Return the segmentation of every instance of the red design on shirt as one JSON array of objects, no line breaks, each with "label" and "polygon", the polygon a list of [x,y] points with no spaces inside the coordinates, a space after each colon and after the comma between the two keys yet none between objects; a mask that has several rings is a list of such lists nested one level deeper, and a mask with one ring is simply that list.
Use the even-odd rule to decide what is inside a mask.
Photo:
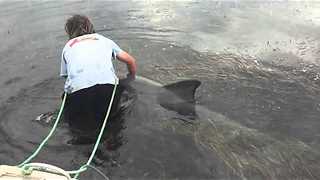
[{"label": "red design on shirt", "polygon": [[98,38],[94,37],[85,37],[81,38],[77,38],[72,41],[69,45],[71,47],[77,43],[82,42],[80,41],[93,40],[98,40]]},{"label": "red design on shirt", "polygon": [[78,42],[80,41],[78,39],[74,39],[70,44],[69,46],[71,47]]}]

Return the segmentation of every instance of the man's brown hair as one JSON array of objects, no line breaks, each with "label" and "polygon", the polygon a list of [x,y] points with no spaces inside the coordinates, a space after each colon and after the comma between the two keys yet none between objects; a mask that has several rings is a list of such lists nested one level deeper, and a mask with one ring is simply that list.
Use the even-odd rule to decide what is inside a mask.
[{"label": "man's brown hair", "polygon": [[87,16],[80,15],[76,14],[78,15],[74,15],[68,19],[65,25],[65,30],[69,37],[69,39],[73,39],[73,38],[87,34],[91,34],[96,32],[95,31],[93,25]]}]

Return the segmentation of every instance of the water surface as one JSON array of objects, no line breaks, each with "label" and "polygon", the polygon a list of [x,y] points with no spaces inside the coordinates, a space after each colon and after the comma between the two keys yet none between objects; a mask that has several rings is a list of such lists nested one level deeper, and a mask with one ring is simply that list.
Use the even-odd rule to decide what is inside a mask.
[{"label": "water surface", "polygon": [[[166,128],[162,129],[153,124],[160,132],[148,134],[149,140],[145,139],[141,142],[149,143],[157,140],[157,135],[169,140],[164,143],[171,152],[186,154],[191,152],[190,159],[201,157],[198,163],[189,163],[195,169],[192,174],[190,169],[181,167],[187,163],[178,158],[174,162],[175,154],[165,154],[158,156],[145,149],[145,165],[134,166],[124,159],[142,159],[139,149],[129,145],[121,146],[111,153],[117,154],[115,160],[123,163],[124,169],[112,165],[110,158],[98,165],[106,174],[116,179],[294,179],[319,179],[319,140],[320,134],[319,61],[318,30],[320,23],[319,3],[314,1],[294,2],[195,1],[118,1],[23,1],[19,2],[1,1],[0,18],[2,45],[0,49],[0,90],[1,117],[0,121],[2,132],[0,154],[0,163],[15,165],[28,155],[46,133],[49,128],[29,122],[41,113],[55,110],[59,104],[64,80],[58,79],[60,55],[67,38],[63,30],[65,21],[71,15],[75,13],[87,14],[92,20],[97,32],[113,39],[124,49],[137,58],[140,75],[165,84],[187,79],[197,79],[203,82],[196,94],[200,124],[191,127],[173,123],[168,125],[180,130],[170,134]],[[38,159],[73,169],[86,160],[88,148],[84,147],[62,146],[67,129],[60,128],[56,139],[52,140],[47,152],[43,153]],[[190,147],[190,151],[170,143],[170,138]],[[125,75],[125,66],[117,64],[119,76]],[[70,162],[53,155],[62,153],[71,158]],[[161,118],[173,116],[167,111],[161,111]],[[100,179],[94,172],[90,172],[86,177]],[[153,163],[147,161],[153,158]],[[148,144],[153,151],[152,144]]]}]

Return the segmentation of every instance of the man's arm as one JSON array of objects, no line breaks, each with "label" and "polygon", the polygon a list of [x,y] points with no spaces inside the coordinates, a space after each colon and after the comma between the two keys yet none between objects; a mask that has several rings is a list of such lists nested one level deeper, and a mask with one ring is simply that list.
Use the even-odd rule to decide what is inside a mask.
[{"label": "man's arm", "polygon": [[62,53],[61,59],[60,74],[61,77],[67,78],[67,68],[66,61],[64,55],[64,53]]},{"label": "man's arm", "polygon": [[122,62],[126,63],[128,70],[130,74],[134,79],[135,77],[137,68],[136,65],[136,61],[131,55],[124,51],[122,51],[116,55],[117,59]]}]

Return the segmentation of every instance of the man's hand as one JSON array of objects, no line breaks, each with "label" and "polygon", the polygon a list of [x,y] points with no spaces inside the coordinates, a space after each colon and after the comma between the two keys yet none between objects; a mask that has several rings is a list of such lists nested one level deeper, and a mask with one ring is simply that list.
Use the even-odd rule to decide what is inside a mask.
[{"label": "man's hand", "polygon": [[129,81],[134,81],[135,79],[135,75],[133,75],[129,73],[128,72],[126,79]]}]

